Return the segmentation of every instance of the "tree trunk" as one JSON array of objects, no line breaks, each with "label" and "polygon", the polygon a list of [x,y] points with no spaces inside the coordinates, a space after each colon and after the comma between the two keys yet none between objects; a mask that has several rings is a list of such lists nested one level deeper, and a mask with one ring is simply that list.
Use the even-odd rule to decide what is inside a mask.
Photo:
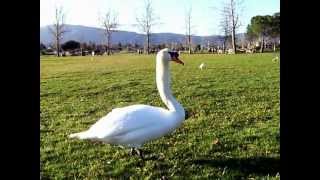
[{"label": "tree trunk", "polygon": [[261,41],[260,53],[263,53],[264,51],[264,36],[262,36]]},{"label": "tree trunk", "polygon": [[107,54],[109,57],[110,53],[110,43],[111,45],[110,40],[110,34],[108,34],[107,37],[107,42],[108,40],[107,45]]},{"label": "tree trunk", "polygon": [[222,49],[223,51],[223,53],[225,53],[226,41],[224,41]]},{"label": "tree trunk", "polygon": [[191,54],[192,53],[191,48],[191,35],[189,33],[188,37],[188,41],[189,49],[189,54]]},{"label": "tree trunk", "polygon": [[232,45],[234,53],[233,51],[233,53],[236,54],[236,47],[235,34],[235,28],[233,28],[232,31]]},{"label": "tree trunk", "polygon": [[186,37],[185,40],[186,38],[185,42],[185,46],[184,51],[187,51],[189,45],[188,44],[188,39],[186,35]]},{"label": "tree trunk", "polygon": [[276,49],[276,42],[274,42],[273,45],[273,50],[275,53]]},{"label": "tree trunk", "polygon": [[57,57],[61,56],[60,55],[60,45],[59,38],[56,39],[56,43]]},{"label": "tree trunk", "polygon": [[149,54],[150,50],[149,52],[150,44],[150,34],[148,32],[147,37],[147,54]]}]

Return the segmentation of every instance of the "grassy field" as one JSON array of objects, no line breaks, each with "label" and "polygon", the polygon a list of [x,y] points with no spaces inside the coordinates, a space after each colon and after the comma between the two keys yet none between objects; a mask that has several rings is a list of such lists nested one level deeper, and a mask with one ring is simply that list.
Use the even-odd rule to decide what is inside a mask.
[{"label": "grassy field", "polygon": [[[155,83],[155,55],[128,55],[124,54],[107,57],[64,57],[58,59],[54,57],[41,57],[41,121],[40,125],[41,133],[41,179],[159,179],[163,176],[169,179],[199,179],[280,179],[280,169],[279,94],[280,73],[279,62],[270,61],[276,54],[266,54],[240,55],[182,55],[185,66],[171,63],[172,89],[174,95],[190,114],[190,118],[184,121],[181,127],[169,135],[146,144],[143,149],[145,153],[145,161],[128,155],[129,149],[123,149],[117,146],[68,139],[68,134],[85,130],[114,108],[135,104],[145,104],[164,107],[158,94]],[[198,67],[204,61],[207,69],[201,71]]]}]

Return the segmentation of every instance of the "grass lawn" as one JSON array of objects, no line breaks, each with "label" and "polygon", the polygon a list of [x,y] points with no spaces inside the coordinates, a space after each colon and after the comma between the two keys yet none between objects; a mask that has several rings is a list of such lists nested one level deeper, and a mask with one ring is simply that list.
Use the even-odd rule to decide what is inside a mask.
[{"label": "grass lawn", "polygon": [[[225,179],[280,179],[280,151],[279,114],[280,74],[279,62],[272,62],[273,53],[244,55],[181,55],[181,59],[185,61],[185,67],[171,62],[172,91],[174,95],[190,114],[190,118],[184,121],[181,127],[165,137],[146,144],[143,149],[145,153],[145,161],[128,155],[129,149],[123,149],[117,146],[67,139],[69,134],[85,130],[114,108],[135,104],[145,104],[164,107],[158,94],[155,82],[155,55],[135,55],[121,54],[108,57],[64,57],[60,58],[52,57],[41,57],[41,121],[40,126],[41,140],[41,179],[117,179],[121,178],[130,179],[158,179],[164,176],[170,179],[179,179],[183,177],[190,179],[202,178]],[[201,71],[198,67],[203,61],[207,68]]]}]

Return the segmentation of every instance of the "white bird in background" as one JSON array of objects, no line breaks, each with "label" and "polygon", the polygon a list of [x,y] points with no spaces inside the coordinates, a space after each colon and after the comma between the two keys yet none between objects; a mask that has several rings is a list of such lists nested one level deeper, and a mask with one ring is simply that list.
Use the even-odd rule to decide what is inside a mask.
[{"label": "white bird in background", "polygon": [[138,104],[120,108],[113,109],[110,113],[100,119],[87,130],[79,133],[72,134],[68,137],[73,138],[94,140],[116,145],[122,145],[131,147],[131,154],[135,150],[140,157],[143,158],[140,148],[145,142],[159,138],[173,131],[180,126],[185,118],[185,111],[183,107],[173,96],[170,87],[170,83],[169,62],[171,61],[185,65],[178,57],[178,53],[170,51],[167,47],[157,53],[156,62],[156,83],[158,91],[163,102],[167,107],[168,109],[146,105]]},{"label": "white bird in background", "polygon": [[277,56],[273,58],[272,61],[273,62],[277,62],[279,59],[279,57]]},{"label": "white bird in background", "polygon": [[205,66],[205,64],[203,63],[201,64],[200,64],[199,68],[202,70]]}]

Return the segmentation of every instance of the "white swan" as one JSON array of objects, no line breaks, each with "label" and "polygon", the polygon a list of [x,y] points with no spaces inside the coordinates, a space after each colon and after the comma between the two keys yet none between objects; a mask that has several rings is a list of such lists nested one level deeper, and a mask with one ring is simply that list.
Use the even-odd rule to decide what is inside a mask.
[{"label": "white swan", "polygon": [[200,63],[199,69],[203,70],[202,69],[206,66],[205,65],[203,62],[201,65]]},{"label": "white swan", "polygon": [[70,138],[86,139],[100,141],[111,144],[128,146],[136,150],[141,157],[141,152],[138,150],[145,142],[159,138],[171,132],[180,126],[180,125],[185,118],[185,111],[181,104],[176,101],[171,92],[170,85],[169,61],[173,61],[181,64],[185,64],[178,58],[178,53],[169,51],[166,47],[157,53],[156,62],[156,83],[161,99],[168,109],[146,105],[133,105],[121,108],[114,109],[109,113],[94,124],[86,131],[69,135]]}]

